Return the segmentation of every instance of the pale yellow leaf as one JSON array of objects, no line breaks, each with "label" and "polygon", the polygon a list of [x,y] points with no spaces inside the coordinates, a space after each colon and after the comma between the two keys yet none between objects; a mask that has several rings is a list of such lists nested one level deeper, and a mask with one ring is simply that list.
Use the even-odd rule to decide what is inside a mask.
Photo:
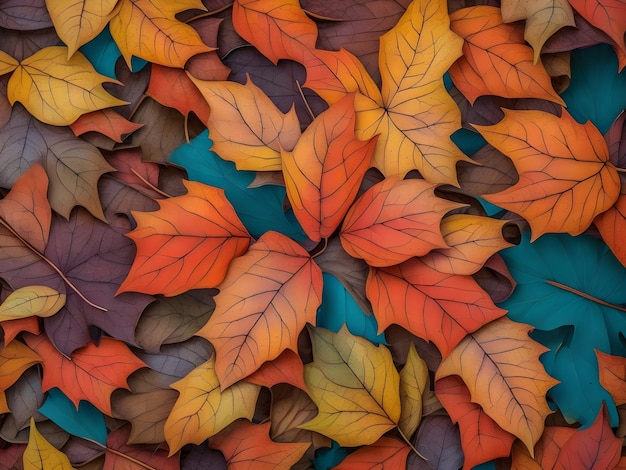
[{"label": "pale yellow leaf", "polygon": [[49,443],[39,432],[36,427],[34,418],[30,418],[30,431],[28,444],[23,455],[23,464],[24,470],[73,470],[74,468],[71,464],[67,456]]},{"label": "pale yellow leaf", "polygon": [[417,429],[421,421],[423,406],[423,395],[428,386],[429,380],[429,375],[428,368],[425,362],[418,354],[413,343],[410,344],[406,362],[400,373],[400,391],[401,413],[398,427],[405,437],[411,437]]},{"label": "pale yellow leaf", "polygon": [[0,306],[0,321],[11,320],[32,316],[47,317],[54,315],[65,305],[66,295],[46,286],[28,286],[17,289],[8,296]]}]

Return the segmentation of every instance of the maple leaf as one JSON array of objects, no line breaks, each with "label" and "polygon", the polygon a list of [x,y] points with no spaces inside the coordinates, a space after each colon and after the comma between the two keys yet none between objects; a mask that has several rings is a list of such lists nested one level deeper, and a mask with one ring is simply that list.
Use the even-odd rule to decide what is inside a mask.
[{"label": "maple leaf", "polygon": [[349,210],[344,220],[340,234],[342,246],[350,256],[364,259],[370,266],[388,266],[400,263],[414,256],[421,256],[436,248],[443,248],[447,246],[441,234],[440,226],[441,220],[446,213],[462,205],[443,199],[435,195],[436,184],[417,179],[402,180],[397,177],[389,177],[370,188],[358,198]]},{"label": "maple leaf", "polygon": [[221,189],[190,181],[183,181],[188,194],[158,201],[161,209],[152,213],[132,212],[138,226],[127,235],[137,244],[137,253],[128,275],[119,288],[118,293],[130,291],[149,293],[159,293],[170,296],[176,295],[192,289],[215,287],[223,280],[231,260],[245,251],[248,246],[250,236],[240,221]]},{"label": "maple leaf", "polygon": [[603,353],[597,349],[595,352],[598,360],[600,384],[609,392],[615,401],[615,404],[618,406],[626,403],[626,394],[625,390],[626,374],[626,358]]},{"label": "maple leaf", "polygon": [[44,123],[60,126],[70,125],[83,114],[100,109],[126,104],[126,102],[116,98],[108,93],[101,84],[105,82],[117,83],[116,81],[97,73],[89,61],[80,53],[76,53],[67,59],[68,49],[63,46],[51,46],[40,50],[31,56],[21,61],[11,76],[7,85],[7,96],[12,105],[17,101],[21,102],[32,115]]},{"label": "maple leaf", "polygon": [[71,124],[70,128],[75,135],[79,136],[88,132],[98,132],[108,137],[114,141],[120,143],[129,135],[138,129],[142,127],[142,124],[131,122],[112,109],[107,108],[102,110],[96,111],[81,115],[78,119]]},{"label": "maple leaf", "polygon": [[221,291],[215,298],[216,308],[206,325],[195,334],[209,340],[216,349],[216,371],[223,389],[256,371],[264,362],[275,359],[287,348],[297,352],[298,336],[307,323],[314,325],[317,310],[321,302],[322,272],[306,251],[291,239],[277,232],[269,231],[262,235],[256,243],[252,244],[246,253],[233,261],[224,280],[218,287]]},{"label": "maple leaf", "polygon": [[209,444],[212,448],[220,450],[224,455],[229,466],[233,468],[254,466],[254,468],[270,470],[289,470],[297,463],[310,445],[309,443],[279,443],[272,441],[268,435],[271,423],[253,424],[245,420],[239,420],[229,427],[210,439]]},{"label": "maple leaf", "polygon": [[213,436],[239,418],[252,419],[257,400],[261,387],[244,381],[240,381],[224,390],[220,390],[220,384],[215,368],[215,356],[213,355],[208,361],[192,370],[187,376],[171,385],[172,388],[181,392],[165,424],[165,437],[170,449],[170,456],[177,452],[183,445],[190,443],[200,444],[204,440]]},{"label": "maple leaf", "polygon": [[480,405],[484,411],[490,417],[502,428],[520,439],[531,453],[543,433],[545,417],[553,412],[546,403],[545,393],[558,382],[547,374],[539,361],[539,356],[548,349],[528,337],[528,332],[533,328],[528,325],[514,322],[506,318],[500,318],[489,323],[460,342],[450,354],[441,363],[436,373],[436,380],[453,375],[461,376],[470,393],[471,401]]},{"label": "maple leaf", "polygon": [[448,137],[461,126],[460,112],[454,101],[446,92],[442,78],[443,74],[461,54],[462,40],[449,29],[449,20],[445,2],[438,0],[426,2],[412,2],[396,26],[381,37],[380,62],[382,82],[382,96],[357,95],[355,103],[357,113],[356,136],[363,141],[379,133],[373,164],[386,176],[397,175],[404,177],[411,169],[417,169],[424,178],[430,182],[457,184],[455,163],[469,160]]},{"label": "maple leaf", "polygon": [[[197,32],[190,26],[177,20],[176,14],[191,9],[206,10],[199,0],[181,0],[174,3],[157,0],[122,0],[115,15],[110,21],[109,25],[111,33],[130,69],[132,56],[147,60],[154,63],[171,67],[183,68],[191,56],[213,50],[202,42]],[[146,41],[143,37],[150,37],[154,40]]]},{"label": "maple leaf", "polygon": [[302,360],[297,353],[289,349],[285,349],[278,357],[270,361],[264,363],[254,372],[245,378],[251,383],[270,388],[279,383],[286,383],[303,390],[307,390],[304,381],[304,376]]},{"label": "maple leaf", "polygon": [[381,268],[371,268],[366,285],[366,294],[372,303],[373,311],[379,325],[379,331],[384,331],[390,324],[398,324],[417,336],[433,342],[445,358],[467,335],[505,315],[506,311],[497,307],[489,296],[471,276],[449,274],[435,270],[417,258],[413,258],[399,265]]},{"label": "maple leaf", "polygon": [[463,47],[463,57],[450,67],[450,75],[455,85],[472,104],[480,95],[494,95],[512,98],[520,98],[533,97],[546,99],[562,105],[566,104],[552,87],[550,77],[540,63],[534,64],[533,49],[525,44],[521,24],[504,24],[499,8],[488,6],[476,6],[460,10],[450,15],[451,29],[465,39]]},{"label": "maple leaf", "polygon": [[117,0],[96,1],[92,0],[73,0],[69,1],[61,0],[46,0],[46,5],[56,31],[62,41],[68,46],[66,57],[70,58],[78,48],[96,37],[104,28],[115,13],[115,8],[118,3]]},{"label": "maple leaf", "polygon": [[595,217],[612,206],[618,198],[621,185],[617,170],[609,160],[607,145],[599,131],[590,123],[578,124],[564,109],[560,118],[545,112],[529,110],[504,110],[505,117],[497,124],[492,126],[474,126],[488,142],[511,158],[520,176],[519,180],[513,187],[501,192],[483,196],[487,201],[518,213],[528,221],[532,230],[532,241],[548,232],[566,232],[577,236],[587,229]]},{"label": "maple leaf", "polygon": [[346,457],[338,466],[334,467],[337,470],[347,470],[357,468],[375,468],[386,469],[405,468],[407,463],[407,457],[412,449],[407,444],[397,439],[384,436],[372,444],[358,449]]},{"label": "maple leaf", "polygon": [[313,362],[305,365],[305,379],[311,398],[317,406],[319,411],[315,418],[301,425],[301,428],[319,432],[338,442],[342,446],[355,446],[373,444],[387,431],[397,426],[400,416],[399,375],[394,366],[389,350],[381,345],[377,347],[365,339],[350,334],[346,328],[342,327],[337,334],[321,328],[311,328],[310,332],[313,345]]},{"label": "maple leaf", "polygon": [[46,358],[43,367],[44,371],[42,385],[43,392],[55,387],[59,388],[74,404],[78,408],[79,400],[85,400],[91,403],[108,416],[112,415],[110,399],[111,393],[118,388],[128,388],[127,377],[136,370],[146,366],[143,361],[139,360],[122,341],[106,337],[101,338],[100,345],[90,344],[73,352],[71,357],[65,356],[58,351],[45,335],[36,336],[28,334],[24,336],[28,345],[41,356]]},{"label": "maple leaf", "polygon": [[575,26],[574,16],[572,8],[567,0],[549,0],[542,2],[529,2],[514,0],[503,0],[501,7],[501,12],[502,18],[505,23],[510,23],[521,20],[525,20],[525,26],[524,39],[533,47],[534,53],[534,63],[538,62],[543,45],[556,31],[566,26]]},{"label": "maple leaf", "polygon": [[362,179],[370,165],[371,157],[377,137],[373,137],[368,141],[359,141],[354,134],[355,117],[354,108],[354,95],[351,94],[331,105],[329,109],[318,116],[300,137],[291,152],[285,150],[281,152],[283,173],[288,197],[295,215],[310,239],[316,241],[329,237],[340,224],[356,196]]}]

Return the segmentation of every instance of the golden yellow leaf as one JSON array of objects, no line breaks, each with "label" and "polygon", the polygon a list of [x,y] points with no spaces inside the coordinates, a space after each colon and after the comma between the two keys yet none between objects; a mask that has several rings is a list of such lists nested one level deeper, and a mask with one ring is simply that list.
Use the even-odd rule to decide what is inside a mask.
[{"label": "golden yellow leaf", "polygon": [[199,444],[208,438],[214,435],[237,419],[242,417],[251,420],[255,410],[257,398],[261,387],[244,381],[239,382],[222,391],[215,369],[215,356],[213,355],[209,360],[194,369],[182,379],[170,386],[181,393],[165,423],[164,430],[166,440],[169,446],[170,456],[174,454],[183,446],[190,443]]},{"label": "golden yellow leaf", "polygon": [[399,375],[395,367],[389,350],[381,344],[377,347],[364,338],[351,335],[344,325],[340,331],[336,333],[320,328],[310,328],[314,361],[305,366],[305,379],[311,398],[319,410],[315,418],[298,427],[321,433],[336,441],[342,446],[353,446],[368,445],[374,443],[387,431],[397,426],[401,412],[399,389]]},{"label": "golden yellow leaf", "polygon": [[111,33],[130,69],[132,56],[144,59],[150,62],[174,68],[183,68],[188,59],[197,54],[214,50],[203,43],[200,37],[194,28],[176,19],[176,14],[191,9],[207,10],[200,0],[179,0],[175,2],[168,0],[122,0],[118,13],[111,20],[109,25]]},{"label": "golden yellow leaf", "polygon": [[567,0],[503,0],[501,6],[501,12],[504,23],[509,23],[521,20],[525,20],[525,28],[524,39],[533,47],[534,53],[534,63],[537,63],[543,46],[547,39],[558,30],[566,26],[575,26],[573,11]]},{"label": "golden yellow leaf", "polygon": [[429,381],[429,373],[428,368],[425,362],[418,354],[413,343],[411,342],[406,362],[400,373],[400,390],[401,412],[400,418],[398,426],[404,436],[412,436],[417,429],[421,421],[422,415],[422,397],[425,390],[427,389]]},{"label": "golden yellow leaf", "polygon": [[49,443],[39,432],[36,427],[34,418],[30,418],[30,431],[28,444],[23,455],[23,464],[24,470],[74,470],[67,456]]},{"label": "golden yellow leaf", "polygon": [[0,76],[11,72],[16,69],[19,64],[17,60],[5,52],[0,50]]},{"label": "golden yellow leaf", "polygon": [[548,349],[531,339],[527,333],[533,328],[528,325],[511,321],[505,316],[489,323],[477,331],[466,336],[441,363],[436,373],[436,380],[456,374],[462,378],[471,394],[471,401],[480,405],[486,414],[490,416],[500,427],[514,435],[521,440],[532,454],[534,446],[542,435],[546,416],[552,412],[546,401],[546,392],[559,382],[547,374],[538,357]]},{"label": "golden yellow leaf", "polygon": [[385,176],[396,175],[403,177],[411,170],[417,169],[425,179],[433,183],[457,184],[456,162],[469,160],[450,139],[450,135],[461,127],[461,114],[454,101],[446,91],[442,76],[460,55],[463,43],[462,39],[450,30],[446,2],[442,0],[434,0],[427,2],[415,1],[411,3],[397,25],[381,37],[380,60],[382,83],[382,103],[375,97],[356,95],[355,106],[357,113],[356,136],[363,141],[380,134],[374,154],[374,164]]},{"label": "golden yellow leaf", "polygon": [[89,61],[78,51],[69,60],[66,46],[50,46],[40,50],[22,61],[11,76],[7,86],[7,96],[12,105],[17,101],[21,102],[31,115],[43,122],[51,125],[68,126],[85,113],[114,106],[128,104],[111,95],[103,88],[102,83],[107,82],[117,83],[116,81],[97,73]]},{"label": "golden yellow leaf", "polygon": [[0,321],[11,320],[32,316],[47,317],[54,315],[65,305],[66,295],[46,286],[27,286],[15,290],[10,294],[0,306]]},{"label": "golden yellow leaf", "polygon": [[224,159],[233,161],[239,170],[274,171],[282,169],[281,158],[281,150],[292,151],[301,133],[299,122],[294,108],[284,115],[263,91],[248,79],[245,85],[230,81],[205,81],[189,76],[210,105],[211,111],[207,125],[213,145],[212,150]]},{"label": "golden yellow leaf", "polygon": [[27,346],[17,340],[13,340],[6,345],[0,352],[0,413],[6,413],[10,412],[6,399],[5,391],[18,380],[25,371],[36,363],[41,363],[42,359],[37,353]]},{"label": "golden yellow leaf", "polygon": [[119,0],[46,0],[46,5],[56,31],[59,37],[68,46],[68,58],[72,56],[77,49],[96,37],[104,28],[112,17]]}]

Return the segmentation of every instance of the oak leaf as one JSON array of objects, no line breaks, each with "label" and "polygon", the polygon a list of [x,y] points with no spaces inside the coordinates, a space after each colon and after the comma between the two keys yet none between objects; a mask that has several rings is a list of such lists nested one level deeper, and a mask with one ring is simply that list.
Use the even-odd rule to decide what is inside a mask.
[{"label": "oak leaf", "polygon": [[501,318],[491,322],[477,331],[468,335],[441,363],[436,373],[436,380],[453,375],[461,376],[470,393],[471,401],[481,406],[484,412],[502,428],[521,440],[532,455],[535,444],[543,434],[545,417],[552,412],[546,401],[546,392],[558,382],[547,374],[538,357],[548,349],[528,336],[531,326],[511,321],[507,318]]},{"label": "oak leaf", "polygon": [[252,419],[261,387],[244,381],[240,381],[224,390],[220,390],[220,384],[215,368],[215,356],[213,355],[208,361],[192,370],[187,376],[171,385],[173,389],[177,390],[180,394],[165,424],[165,437],[170,449],[170,456],[177,452],[183,445],[190,443],[199,444],[216,434],[238,418]]},{"label": "oak leaf", "polygon": [[309,238],[314,241],[329,238],[340,224],[355,198],[365,173],[370,166],[371,157],[377,137],[373,137],[367,141],[357,140],[354,133],[355,118],[354,105],[354,95],[350,94],[330,106],[330,108],[318,116],[299,138],[292,151],[281,151],[283,173],[288,198],[295,215]]},{"label": "oak leaf", "polygon": [[567,0],[551,0],[536,2],[531,2],[523,0],[503,0],[501,7],[501,13],[504,23],[510,23],[521,20],[525,20],[525,26],[524,39],[533,47],[534,53],[534,63],[538,62],[544,43],[557,31],[566,26],[575,26],[573,10]]},{"label": "oak leaf", "polygon": [[204,81],[198,80],[189,75],[192,81],[209,104],[211,111],[207,125],[213,145],[212,150],[224,159],[234,161],[238,170],[249,170],[272,171],[281,169],[280,149],[292,150],[301,133],[297,116],[293,107],[286,115],[278,109],[266,94],[250,80],[244,85],[228,81]]},{"label": "oak leaf", "polygon": [[137,358],[123,342],[112,338],[102,337],[98,346],[92,343],[73,352],[71,357],[65,356],[59,352],[45,335],[36,336],[28,334],[24,336],[28,345],[42,357],[46,358],[43,367],[42,388],[44,392],[54,387],[59,388],[74,404],[77,408],[81,400],[88,401],[105,414],[112,415],[110,397],[112,392],[118,388],[128,388],[127,379],[131,373],[145,366],[144,362]]},{"label": "oak leaf", "polygon": [[598,360],[599,376],[600,384],[609,392],[615,401],[615,404],[618,406],[626,403],[626,358],[619,356],[612,355],[604,353],[596,349],[595,351]]},{"label": "oak leaf", "polygon": [[183,181],[188,194],[158,201],[161,209],[154,212],[132,212],[138,226],[127,235],[137,244],[137,253],[127,277],[117,292],[135,291],[173,296],[192,289],[216,287],[224,278],[230,261],[244,252],[248,246],[250,236],[240,221],[221,189],[190,181]]},{"label": "oak leaf", "polygon": [[33,316],[44,317],[48,317],[58,312],[61,307],[65,304],[66,295],[46,286],[26,286],[15,290],[5,299],[0,306],[0,322]]},{"label": "oak leaf", "polygon": [[472,277],[443,273],[432,268],[417,258],[413,258],[399,265],[381,268],[371,268],[366,285],[366,294],[372,303],[373,311],[379,326],[379,331],[383,331],[392,324],[397,324],[419,337],[433,342],[444,357],[448,356],[466,335],[505,315],[506,311],[497,307],[489,296]]},{"label": "oak leaf", "polygon": [[560,117],[545,112],[530,110],[503,110],[505,116],[500,122],[492,126],[474,126],[489,143],[512,159],[520,176],[518,182],[510,188],[498,193],[483,196],[491,203],[520,214],[530,223],[533,241],[541,235],[550,232],[566,232],[572,235],[579,235],[589,227],[595,217],[611,207],[619,197],[621,185],[617,170],[609,160],[607,144],[598,130],[590,123],[578,124],[565,109]]},{"label": "oak leaf", "polygon": [[109,94],[101,84],[105,82],[117,83],[116,81],[98,73],[82,53],[75,53],[71,58],[67,58],[68,48],[63,46],[49,46],[22,60],[11,76],[7,86],[7,96],[12,106],[17,100],[37,119],[50,125],[67,126],[77,120],[82,114],[127,103]]},{"label": "oak leaf", "polygon": [[121,0],[118,12],[110,21],[109,25],[111,33],[127,64],[131,69],[131,58],[134,56],[154,63],[171,67],[183,68],[188,59],[194,55],[213,50],[202,42],[197,32],[190,26],[176,19],[176,14],[191,9],[206,10],[200,0],[181,0],[172,3],[165,0]]},{"label": "oak leaf", "polygon": [[400,263],[414,256],[421,256],[436,248],[443,248],[447,246],[441,234],[440,223],[446,213],[462,205],[436,196],[435,191],[437,184],[417,179],[402,180],[395,176],[386,178],[381,182],[373,186],[360,196],[349,210],[344,220],[340,234],[342,246],[351,256],[364,259],[370,266],[388,266]]},{"label": "oak leaf", "polygon": [[311,328],[310,332],[313,345],[313,362],[305,365],[305,381],[312,399],[318,407],[318,415],[299,427],[323,434],[338,442],[342,446],[353,446],[368,445],[375,442],[386,432],[396,427],[400,418],[401,410],[399,390],[399,375],[395,367],[389,350],[383,345],[375,346],[366,339],[350,334],[344,326],[336,333],[320,328]]},{"label": "oak leaf", "polygon": [[402,468],[407,468],[407,457],[412,449],[405,443],[395,438],[383,436],[377,441],[370,445],[361,448],[350,454],[337,466],[332,468],[339,470],[348,470],[357,468],[362,469],[369,469],[392,470]]},{"label": "oak leaf", "polygon": [[115,13],[115,8],[118,3],[118,0],[73,0],[69,1],[61,0],[46,0],[46,5],[56,31],[60,38],[67,46],[67,57],[70,58],[76,51],[80,47],[96,37],[104,28]]},{"label": "oak leaf", "polygon": [[364,140],[380,134],[374,154],[374,164],[385,176],[398,175],[403,178],[410,170],[417,169],[424,178],[430,182],[457,184],[456,162],[469,160],[450,139],[450,135],[461,127],[461,114],[453,99],[446,92],[442,76],[461,54],[462,40],[450,30],[446,3],[440,0],[425,2],[413,1],[395,27],[382,36],[379,57],[382,81],[382,96],[357,95],[355,102],[357,117],[356,134],[359,139]]},{"label": "oak leaf", "polygon": [[225,279],[218,287],[221,291],[215,298],[216,308],[206,325],[195,334],[209,340],[216,349],[216,372],[223,390],[254,372],[265,362],[275,359],[286,349],[297,351],[299,334],[307,323],[315,324],[317,310],[321,303],[322,289],[322,273],[310,256],[302,247],[289,238],[277,232],[269,231],[262,235],[256,243],[252,244],[246,253],[232,261]]},{"label": "oak leaf", "polygon": [[309,443],[278,443],[269,438],[269,434],[271,423],[253,424],[245,420],[238,421],[209,440],[210,447],[219,450],[224,454],[229,468],[255,468],[267,470],[288,470],[299,461],[310,445]]},{"label": "oak leaf", "polygon": [[501,457],[506,457],[510,455],[515,436],[504,430],[482,410],[481,406],[471,401],[470,392],[462,379],[458,376],[453,375],[437,380],[435,384],[436,395],[449,413],[453,421],[459,425],[462,445],[465,457],[463,470],[468,470],[485,462]]},{"label": "oak leaf", "polygon": [[477,6],[463,9],[450,15],[452,30],[464,39],[463,56],[450,69],[450,75],[455,85],[472,104],[480,95],[495,95],[510,98],[541,98],[563,105],[564,101],[553,89],[550,77],[540,63],[534,64],[533,49],[524,42],[522,25],[504,23],[499,8],[488,6]]},{"label": "oak leaf", "polygon": [[11,413],[8,405],[5,392],[10,386],[14,384],[27,369],[36,364],[43,362],[39,354],[16,339],[6,344],[0,352],[0,413]]},{"label": "oak leaf", "polygon": [[30,431],[28,443],[23,455],[23,464],[24,470],[73,470],[74,468],[66,455],[57,449],[40,434],[36,427],[34,418],[31,418],[30,425]]},{"label": "oak leaf", "polygon": [[415,348],[414,343],[410,343],[409,350],[406,362],[400,372],[400,390],[401,414],[398,426],[404,436],[412,436],[417,429],[422,419],[423,403],[423,395],[428,388],[429,382],[429,373],[427,365],[423,359],[419,356]]}]

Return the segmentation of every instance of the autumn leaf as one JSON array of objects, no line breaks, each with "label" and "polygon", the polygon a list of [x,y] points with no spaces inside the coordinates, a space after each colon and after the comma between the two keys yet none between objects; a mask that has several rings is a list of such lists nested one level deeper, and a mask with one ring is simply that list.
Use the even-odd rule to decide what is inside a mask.
[{"label": "autumn leaf", "polygon": [[0,324],[4,333],[4,341],[6,345],[16,338],[19,333],[26,331],[36,335],[40,334],[41,330],[38,317],[32,316],[14,320],[6,320],[1,323]]},{"label": "autumn leaf", "polygon": [[626,358],[619,356],[611,355],[597,350],[595,351],[598,361],[600,383],[611,395],[615,401],[615,404],[618,406],[626,403]]},{"label": "autumn leaf", "polygon": [[210,447],[220,450],[224,454],[229,468],[254,468],[270,470],[289,470],[297,463],[310,445],[309,443],[276,443],[269,438],[270,422],[259,424],[253,424],[245,420],[239,420],[231,426],[209,440]]},{"label": "autumn leaf", "polygon": [[311,328],[310,332],[313,345],[313,362],[305,365],[305,380],[311,397],[319,409],[316,417],[299,427],[318,432],[338,442],[342,446],[353,446],[368,445],[374,443],[387,431],[397,426],[400,416],[399,375],[395,368],[389,350],[381,345],[377,347],[364,338],[351,335],[344,326],[337,334],[321,328]]},{"label": "autumn leaf", "polygon": [[251,383],[270,388],[275,385],[281,383],[287,383],[302,390],[306,390],[306,385],[304,381],[304,372],[302,360],[297,353],[290,349],[285,349],[278,357],[270,361],[264,363],[254,372],[245,378]]},{"label": "autumn leaf", "polygon": [[466,335],[503,316],[507,312],[497,307],[488,295],[471,276],[465,276],[443,273],[432,268],[417,258],[413,258],[399,265],[381,268],[372,268],[367,280],[366,293],[371,302],[379,327],[379,331],[384,331],[390,324],[398,324],[417,336],[433,342],[444,357],[448,356]]},{"label": "autumn leaf", "polygon": [[80,53],[76,53],[68,59],[68,48],[63,46],[51,46],[40,50],[31,56],[21,61],[11,76],[7,86],[7,96],[12,105],[18,100],[35,117],[44,123],[60,126],[70,125],[83,114],[101,109],[122,105],[128,103],[111,96],[101,84],[105,82],[117,83],[116,81],[97,73],[89,61]]},{"label": "autumn leaf", "polygon": [[562,105],[566,104],[552,87],[550,77],[540,63],[534,64],[533,48],[525,44],[521,25],[504,23],[499,8],[487,6],[477,6],[459,10],[450,16],[452,30],[464,38],[463,55],[450,69],[450,75],[455,85],[472,104],[480,95],[495,95],[510,98],[525,98],[530,97],[546,99]]},{"label": "autumn leaf", "polygon": [[12,72],[19,66],[19,62],[14,58],[4,51],[0,51],[0,76]]},{"label": "autumn leaf", "polygon": [[42,362],[40,355],[22,343],[16,340],[6,343],[0,352],[0,413],[11,413],[8,405],[5,392],[8,388],[14,384],[27,369],[36,364]]},{"label": "autumn leaf", "polygon": [[360,448],[346,457],[338,466],[334,467],[337,470],[348,470],[357,468],[366,469],[372,469],[391,470],[401,468],[406,468],[408,454],[410,453],[411,449],[406,443],[394,438],[384,436],[374,443]]},{"label": "autumn leaf", "polygon": [[373,186],[357,199],[348,212],[343,223],[340,234],[342,246],[351,256],[364,259],[370,266],[388,266],[400,263],[414,256],[421,256],[436,248],[443,248],[447,246],[441,234],[440,224],[444,214],[462,205],[441,198],[435,195],[436,184],[416,179],[401,180],[397,177],[389,177]]},{"label": "autumn leaf", "polygon": [[171,385],[173,389],[177,390],[180,394],[165,424],[165,437],[170,449],[170,456],[174,454],[184,445],[190,443],[199,444],[216,434],[238,418],[252,419],[260,387],[245,381],[241,381],[224,390],[220,390],[220,384],[215,369],[215,356],[213,355],[208,361],[192,370],[187,376]]},{"label": "autumn leaf", "polygon": [[136,291],[147,293],[160,293],[170,297],[192,289],[215,287],[223,280],[231,260],[245,251],[248,246],[250,236],[239,220],[228,200],[224,196],[223,190],[192,181],[184,181],[188,194],[159,201],[160,209],[154,212],[132,212],[138,226],[127,235],[137,243],[137,253],[127,277],[117,292]]},{"label": "autumn leaf", "polygon": [[[118,12],[109,22],[110,32],[130,69],[132,56],[144,59],[153,63],[176,68],[183,68],[188,59],[194,55],[213,50],[202,42],[197,32],[190,26],[177,20],[175,15],[190,9],[206,10],[199,0],[181,0],[174,3],[160,0],[121,0]],[[146,42],[145,37],[154,38]]]},{"label": "autumn leaf", "polygon": [[204,81],[198,80],[188,75],[209,104],[211,111],[207,125],[213,144],[213,150],[222,158],[235,162],[238,170],[249,170],[272,171],[281,169],[280,149],[292,150],[301,133],[300,126],[294,109],[284,115],[269,98],[249,79],[245,85],[227,81]]},{"label": "autumn leaf", "polygon": [[382,83],[382,97],[357,95],[355,103],[357,113],[356,136],[363,141],[379,133],[373,164],[386,176],[397,175],[403,178],[411,169],[417,169],[424,178],[433,183],[444,183],[457,184],[456,162],[469,160],[450,139],[450,135],[461,127],[460,112],[453,99],[446,93],[442,78],[443,74],[461,54],[462,41],[449,27],[446,3],[441,0],[425,2],[412,2],[396,26],[381,37],[380,60]]},{"label": "autumn leaf", "polygon": [[491,418],[483,410],[480,405],[471,401],[470,392],[460,376],[452,375],[436,380],[435,391],[437,396],[452,418],[453,422],[458,423],[461,436],[461,442],[465,457],[464,470],[470,469],[485,462],[510,455],[515,436],[504,430]]},{"label": "autumn leaf", "polygon": [[621,184],[617,170],[609,161],[607,145],[599,131],[590,123],[578,124],[564,109],[560,118],[545,112],[529,110],[504,110],[505,117],[498,123],[492,126],[474,126],[489,143],[512,159],[520,176],[518,183],[504,191],[483,196],[487,201],[520,214],[530,223],[533,241],[547,232],[566,232],[577,236],[587,229],[595,217],[613,205],[619,196]]},{"label": "autumn leaf", "polygon": [[134,123],[128,120],[112,109],[107,108],[102,110],[96,111],[81,115],[78,119],[71,124],[70,128],[75,135],[79,136],[88,132],[98,132],[108,137],[114,141],[120,143],[129,135],[138,129],[142,127],[142,124]]},{"label": "autumn leaf", "polygon": [[196,334],[209,340],[216,349],[216,372],[223,390],[254,372],[265,362],[275,359],[286,349],[297,351],[299,334],[308,322],[314,326],[318,307],[321,303],[322,273],[306,251],[291,239],[277,232],[269,231],[262,235],[248,250],[245,254],[233,260],[224,281],[219,285],[220,292],[215,298],[216,308],[206,325]]},{"label": "autumn leaf", "polygon": [[66,295],[59,292],[46,286],[28,286],[17,289],[8,296],[0,306],[0,322],[33,316],[46,317],[53,315],[65,304]]},{"label": "autumn leaf", "polygon": [[444,218],[441,223],[441,232],[448,247],[436,249],[421,257],[423,263],[440,272],[444,273],[464,275],[472,275],[479,271],[490,257],[498,252],[519,242],[519,227],[506,220],[502,220],[470,214],[454,214]]},{"label": "autumn leaf", "polygon": [[102,31],[114,14],[114,10],[119,1],[115,0],[96,1],[92,0],[73,0],[69,1],[59,0],[46,0],[46,5],[56,31],[60,38],[67,46],[67,57],[70,58],[78,48],[93,39]]},{"label": "autumn leaf", "polygon": [[85,400],[91,403],[101,411],[109,416],[112,414],[110,399],[111,393],[118,388],[128,388],[127,377],[133,372],[145,366],[144,362],[137,358],[123,342],[112,338],[103,337],[97,346],[92,343],[75,351],[70,358],[59,352],[43,333],[41,336],[25,335],[25,340],[30,347],[42,357],[46,357],[43,367],[43,375],[42,388],[44,392],[54,387],[59,388],[74,404],[78,408],[80,400]]},{"label": "autumn leaf", "polygon": [[318,116],[304,132],[291,152],[285,150],[281,152],[283,173],[288,197],[295,215],[309,238],[314,241],[329,238],[341,222],[357,194],[362,179],[370,165],[371,156],[376,142],[376,136],[367,141],[359,141],[354,134],[355,117],[354,108],[354,95],[351,94],[331,105],[329,109]]},{"label": "autumn leaf", "polygon": [[162,449],[155,449],[151,446],[145,446],[129,445],[128,443],[130,432],[129,426],[123,426],[114,430],[108,435],[107,442],[107,450],[103,470],[134,470],[150,468],[155,468],[161,470],[180,470],[180,456],[174,456],[168,457],[166,451]]},{"label": "autumn leaf", "polygon": [[423,408],[423,395],[427,389],[429,382],[429,375],[428,368],[425,362],[418,354],[413,343],[410,343],[409,350],[406,362],[400,372],[400,390],[401,414],[398,426],[404,436],[412,436],[417,429],[421,421]]},{"label": "autumn leaf", "polygon": [[510,23],[521,20],[525,20],[525,27],[524,38],[532,47],[534,51],[534,65],[538,62],[543,45],[556,31],[566,26],[575,26],[573,10],[567,0],[551,0],[530,2],[526,1],[512,0],[503,0],[501,7],[501,12],[502,18],[505,23]]},{"label": "autumn leaf", "polygon": [[23,455],[23,465],[25,470],[73,470],[74,468],[66,455],[57,449],[44,438],[37,429],[34,418],[30,419],[30,432],[27,446]]},{"label": "autumn leaf", "polygon": [[528,337],[528,333],[532,327],[503,318],[491,322],[479,330],[467,336],[441,363],[436,373],[436,380],[453,375],[459,375],[469,390],[472,402],[476,403],[502,428],[520,439],[531,452],[543,432],[545,417],[552,412],[547,404],[545,395],[548,390],[559,382],[547,375],[538,357],[548,349]]}]

